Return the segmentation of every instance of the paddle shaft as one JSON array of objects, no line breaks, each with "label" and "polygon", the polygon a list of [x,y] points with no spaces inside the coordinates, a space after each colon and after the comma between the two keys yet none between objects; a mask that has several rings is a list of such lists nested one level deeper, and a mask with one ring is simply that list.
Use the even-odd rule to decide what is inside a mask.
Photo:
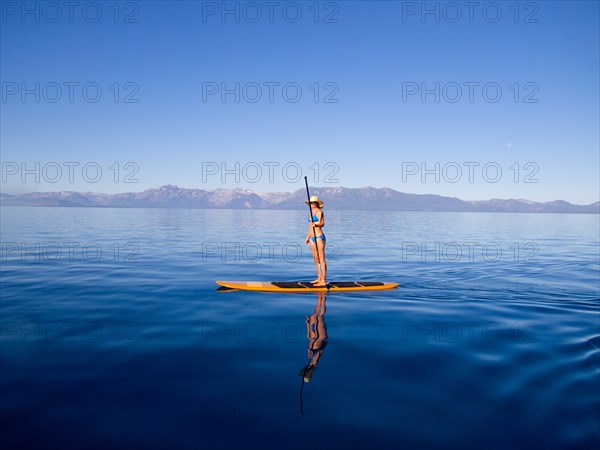
[{"label": "paddle shaft", "polygon": [[[313,228],[312,227],[313,233],[315,248],[317,254],[317,258],[318,262],[317,263],[322,276],[323,275],[323,271],[320,262],[320,258],[317,241],[315,228],[314,227]],[[310,218],[311,223],[314,223],[312,209],[310,201],[310,196],[307,178],[307,176],[305,176],[305,181],[307,196],[309,210]]]}]

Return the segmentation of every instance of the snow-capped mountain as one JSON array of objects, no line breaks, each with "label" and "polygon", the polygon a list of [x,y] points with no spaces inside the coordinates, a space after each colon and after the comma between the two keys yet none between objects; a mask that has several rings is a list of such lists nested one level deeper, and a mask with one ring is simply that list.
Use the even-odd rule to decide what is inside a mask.
[{"label": "snow-capped mountain", "polygon": [[[38,192],[16,195],[0,194],[0,204],[6,206],[48,206],[93,207],[190,208],[255,209],[298,209],[305,208],[306,191],[259,193],[246,189],[217,189],[211,190],[182,188],[172,185],[167,185],[135,193],[106,194],[100,193],[64,191],[42,193]],[[493,199],[485,201],[464,201],[457,198],[426,194],[407,194],[388,188],[365,187],[361,188],[324,187],[312,189],[312,194],[317,195],[326,201],[328,210],[383,210],[406,211],[473,212],[583,213],[600,213],[600,202],[587,205],[576,205],[560,200],[545,203],[541,203],[520,199]]]}]

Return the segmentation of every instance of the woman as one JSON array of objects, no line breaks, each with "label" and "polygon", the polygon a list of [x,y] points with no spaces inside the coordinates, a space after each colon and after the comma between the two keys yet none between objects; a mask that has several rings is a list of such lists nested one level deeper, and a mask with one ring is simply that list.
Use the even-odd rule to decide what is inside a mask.
[{"label": "woman", "polygon": [[318,276],[316,280],[311,283],[316,286],[327,286],[326,278],[327,268],[325,257],[325,250],[326,239],[322,229],[324,225],[324,217],[322,209],[325,203],[316,196],[311,196],[309,201],[304,202],[310,204],[312,216],[308,219],[310,223],[307,236],[305,241],[306,245],[310,242],[311,249],[316,266]]}]

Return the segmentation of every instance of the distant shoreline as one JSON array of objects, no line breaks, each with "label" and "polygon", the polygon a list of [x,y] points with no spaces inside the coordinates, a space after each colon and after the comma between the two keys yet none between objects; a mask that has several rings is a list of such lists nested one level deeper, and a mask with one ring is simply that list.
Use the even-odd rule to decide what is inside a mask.
[{"label": "distant shoreline", "polygon": [[[104,194],[100,193],[67,191],[51,192],[36,192],[14,195],[0,193],[0,206],[61,207],[116,208],[207,209],[284,210],[297,210],[305,208],[306,191],[302,189],[292,192],[258,193],[245,189],[218,189],[212,190],[181,188],[172,184],[135,193]],[[322,187],[311,190],[325,200],[329,210],[366,211],[446,212],[554,213],[567,214],[600,214],[600,201],[587,205],[577,205],[561,200],[542,203],[519,199],[495,199],[480,201],[466,201],[456,198],[430,194],[412,194],[404,193],[388,188],[379,188],[367,187],[362,188]]]},{"label": "distant shoreline", "polygon": [[[161,210],[196,210],[219,211],[298,211],[304,209],[294,208],[283,208],[279,209],[271,208],[257,208],[253,209],[247,208],[223,208],[179,207],[171,207],[149,206],[145,207],[137,206],[93,206],[61,205],[6,205],[0,204],[0,208],[41,208],[59,208],[74,209],[78,208],[85,209],[115,209],[124,210],[128,209],[133,210],[138,209]],[[406,213],[459,214],[528,214],[549,214],[572,215],[599,215],[600,211],[594,212],[555,212],[541,211],[533,212],[511,211],[445,211],[381,210],[334,209],[335,212],[393,212]]]}]

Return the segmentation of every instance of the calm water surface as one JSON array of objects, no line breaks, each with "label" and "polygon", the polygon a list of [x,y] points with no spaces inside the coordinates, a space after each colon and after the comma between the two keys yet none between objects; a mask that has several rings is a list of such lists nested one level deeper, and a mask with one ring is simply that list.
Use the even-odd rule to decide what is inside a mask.
[{"label": "calm water surface", "polygon": [[[599,217],[592,215],[353,212],[326,211],[329,280],[387,280],[401,283],[398,289],[379,293],[291,294],[216,291],[215,280],[306,280],[316,278],[314,265],[304,243],[307,220],[303,211],[271,211],[41,208],[1,208],[2,261],[0,410],[4,448],[124,449],[363,448],[591,449],[600,446]],[[318,363],[307,383],[301,375],[310,358]]]}]

